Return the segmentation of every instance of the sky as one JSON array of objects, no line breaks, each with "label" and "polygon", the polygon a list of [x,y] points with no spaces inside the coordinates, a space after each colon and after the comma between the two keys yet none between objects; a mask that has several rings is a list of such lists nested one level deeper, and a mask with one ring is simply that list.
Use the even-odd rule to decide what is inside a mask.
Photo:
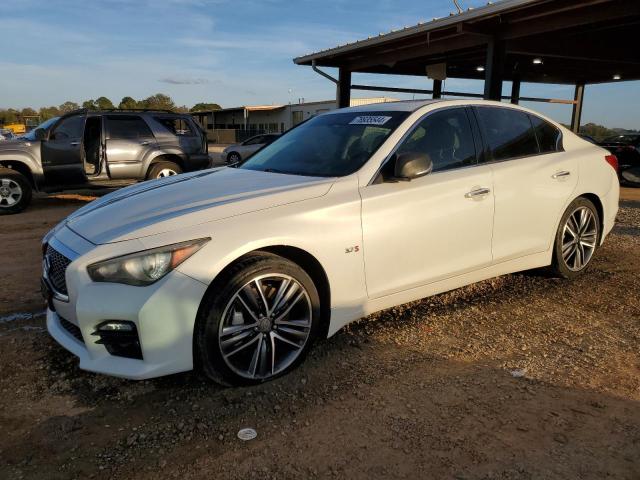
[{"label": "sky", "polygon": [[[259,104],[282,104],[335,98],[335,86],[307,67],[297,66],[291,61],[294,57],[450,14],[454,9],[452,0],[13,0],[2,8],[0,23],[4,47],[0,56],[0,108],[40,107],[106,96],[117,104],[124,95],[140,99],[156,93],[167,93],[177,104],[190,106],[199,102],[215,102],[225,107]],[[614,127],[640,129],[640,81],[586,87],[583,123],[592,122]],[[406,78],[355,74],[353,83],[431,89],[431,81],[426,78]],[[523,84],[520,95],[560,98],[573,98],[573,86]],[[526,104],[567,124],[571,115],[570,105]],[[445,83],[445,89],[482,92],[482,82],[450,79]],[[482,6],[486,1],[459,0],[464,8]],[[373,96],[377,93],[353,92],[354,97]],[[510,85],[505,82],[504,93],[510,92]]]}]

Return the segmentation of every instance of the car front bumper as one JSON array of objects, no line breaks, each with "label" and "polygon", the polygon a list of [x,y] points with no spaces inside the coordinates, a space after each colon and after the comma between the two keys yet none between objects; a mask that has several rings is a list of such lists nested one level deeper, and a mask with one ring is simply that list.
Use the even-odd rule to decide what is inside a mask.
[{"label": "car front bumper", "polygon": [[[78,357],[81,369],[131,379],[146,379],[191,370],[193,366],[193,332],[198,309],[207,287],[203,284],[177,271],[173,271],[157,283],[146,287],[137,287],[118,284],[89,282],[74,285],[74,293],[68,302],[53,299],[51,307],[47,311],[47,328],[52,337],[65,348]],[[110,354],[105,345],[98,343],[100,337],[95,335],[96,327],[107,320],[131,322],[136,326],[142,359],[128,358]]]}]

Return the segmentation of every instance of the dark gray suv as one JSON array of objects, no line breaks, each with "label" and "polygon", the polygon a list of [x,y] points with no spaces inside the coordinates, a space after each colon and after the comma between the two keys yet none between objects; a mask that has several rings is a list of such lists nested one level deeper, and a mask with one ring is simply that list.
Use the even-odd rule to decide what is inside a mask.
[{"label": "dark gray suv", "polygon": [[94,186],[111,186],[174,175],[179,173],[206,168],[210,165],[205,134],[191,116],[158,110],[115,110],[95,111],[79,110],[47,121],[19,139],[0,142],[0,214],[19,213],[30,203],[32,190],[50,192]]}]

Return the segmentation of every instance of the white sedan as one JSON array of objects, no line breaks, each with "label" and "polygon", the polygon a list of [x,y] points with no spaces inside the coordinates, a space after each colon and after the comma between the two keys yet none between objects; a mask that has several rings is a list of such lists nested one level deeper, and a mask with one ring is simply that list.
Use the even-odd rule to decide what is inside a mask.
[{"label": "white sedan", "polygon": [[236,168],[223,167],[139,184],[107,195],[72,214],[45,237],[43,291],[48,300],[47,323],[49,332],[59,343],[79,357],[82,369],[139,380],[189,370],[197,365],[213,380],[228,384],[252,384],[275,378],[298,365],[316,339],[332,335],[349,322],[380,310],[507,273],[547,266],[558,275],[569,279],[584,271],[614,224],[619,196],[615,157],[544,116],[517,106],[488,101],[402,101],[329,111],[293,129]]}]

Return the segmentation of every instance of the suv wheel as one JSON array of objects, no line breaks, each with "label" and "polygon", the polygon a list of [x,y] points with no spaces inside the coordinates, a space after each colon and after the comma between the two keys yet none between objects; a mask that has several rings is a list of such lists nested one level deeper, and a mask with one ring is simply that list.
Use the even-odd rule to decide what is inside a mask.
[{"label": "suv wheel", "polygon": [[26,177],[20,173],[14,170],[0,167],[0,215],[5,214],[15,214],[24,210],[30,203],[32,196],[32,188]]},{"label": "suv wheel", "polygon": [[552,270],[556,275],[570,279],[576,277],[588,267],[598,246],[600,227],[600,220],[594,204],[586,198],[578,198],[572,202],[563,215],[555,239]]},{"label": "suv wheel", "polygon": [[174,162],[166,161],[160,161],[160,162],[153,164],[149,171],[147,179],[157,179],[177,175],[182,173],[182,168]]},{"label": "suv wheel", "polygon": [[295,263],[273,254],[263,253],[249,256],[240,261],[219,278],[202,305],[197,324],[195,338],[197,360],[207,376],[218,383],[238,385],[256,384],[273,379],[291,370],[303,360],[319,330],[320,316],[320,302],[317,290],[310,276]]}]

